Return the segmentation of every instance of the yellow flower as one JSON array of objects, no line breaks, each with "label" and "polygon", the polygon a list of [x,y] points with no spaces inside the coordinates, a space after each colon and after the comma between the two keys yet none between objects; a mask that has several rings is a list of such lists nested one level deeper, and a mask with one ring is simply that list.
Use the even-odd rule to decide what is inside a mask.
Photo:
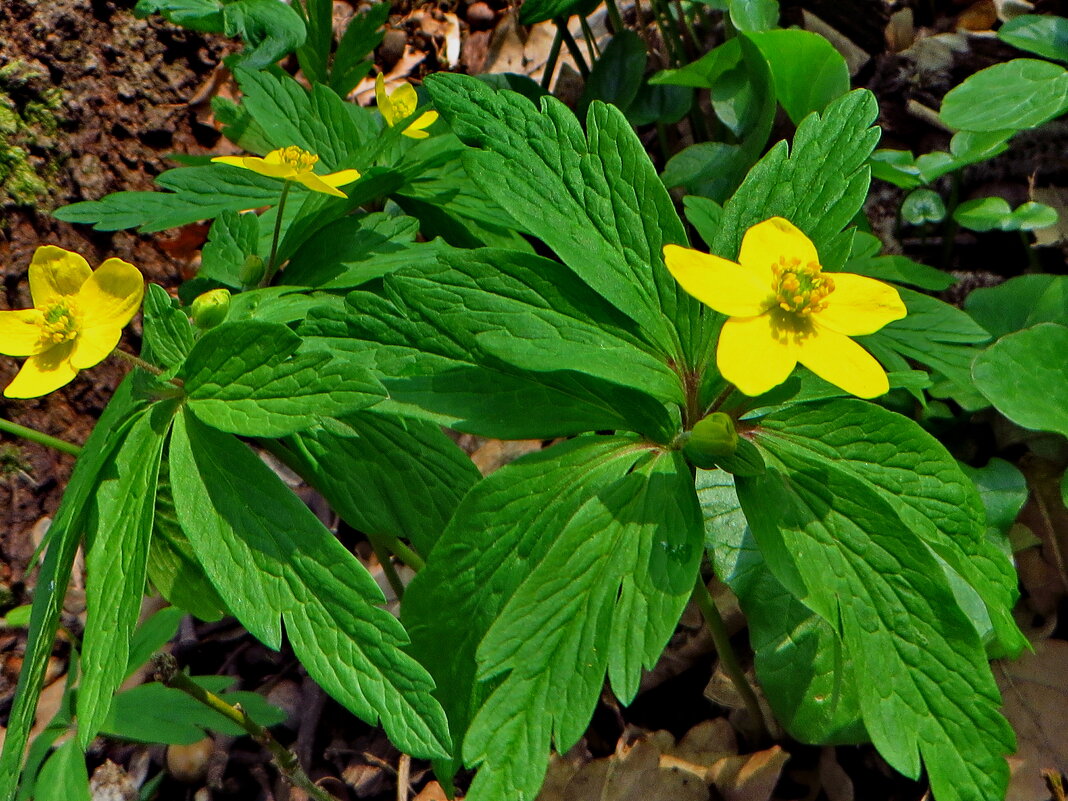
[{"label": "yellow flower", "polygon": [[132,318],[140,306],[144,291],[143,277],[136,267],[121,259],[109,258],[94,272],[80,255],[54,246],[42,246],[36,250],[29,268],[30,291],[35,308],[0,312],[0,354],[28,358],[20,371],[4,391],[5,397],[28,398],[47,394],[69,383],[79,371],[99,363],[114,350],[119,341],[122,329]]},{"label": "yellow flower", "polygon": [[354,182],[361,177],[359,172],[353,168],[325,175],[318,175],[313,172],[314,166],[320,160],[318,156],[293,145],[272,151],[262,158],[247,156],[228,156],[214,157],[212,161],[251,170],[257,174],[298,183],[311,190],[339,197],[348,197],[336,187]]},{"label": "yellow flower", "polygon": [[[390,94],[386,93],[384,76],[380,74],[376,77],[375,92],[378,108],[388,126],[392,127],[413,115],[417,109],[418,101],[415,89],[409,83],[403,83]],[[429,137],[428,132],[424,130],[436,121],[439,115],[434,111],[427,111],[422,114],[402,132],[404,136],[417,139]]]},{"label": "yellow flower", "polygon": [[784,382],[798,363],[847,392],[863,398],[877,397],[889,390],[886,373],[873,356],[848,337],[870,334],[907,313],[896,289],[877,280],[849,273],[823,273],[814,244],[797,228],[784,218],[774,217],[750,228],[743,237],[738,263],[674,245],[664,246],[667,268],[686,292],[729,318],[722,328],[717,350],[717,364],[723,376],[747,395],[757,396]]}]

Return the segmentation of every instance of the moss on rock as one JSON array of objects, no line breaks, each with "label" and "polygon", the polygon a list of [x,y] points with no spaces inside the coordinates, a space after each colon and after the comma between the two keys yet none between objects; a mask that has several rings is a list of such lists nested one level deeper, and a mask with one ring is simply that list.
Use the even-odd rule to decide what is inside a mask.
[{"label": "moss on rock", "polygon": [[49,206],[54,189],[54,179],[58,172],[56,135],[60,125],[61,91],[51,83],[48,73],[43,67],[20,61],[12,61],[0,68],[0,209],[16,206]]}]

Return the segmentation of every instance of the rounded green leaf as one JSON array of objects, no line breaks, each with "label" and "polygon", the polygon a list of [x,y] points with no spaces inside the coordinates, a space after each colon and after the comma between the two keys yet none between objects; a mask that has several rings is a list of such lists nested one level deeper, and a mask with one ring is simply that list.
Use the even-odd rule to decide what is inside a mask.
[{"label": "rounded green leaf", "polygon": [[946,209],[941,197],[937,192],[929,189],[917,189],[909,194],[903,202],[901,212],[904,219],[912,225],[920,225],[928,222],[937,223],[944,219],[946,213]]},{"label": "rounded green leaf", "polygon": [[1044,323],[1004,337],[976,357],[972,367],[972,375],[977,387],[1003,415],[1024,428],[1057,432],[1068,437],[1068,369],[1064,357],[1068,350],[1068,327],[1053,323]]},{"label": "rounded green leaf", "polygon": [[1012,208],[1004,198],[998,197],[988,197],[966,201],[958,206],[953,213],[953,218],[963,227],[977,231],[986,231],[1002,228],[1011,220]]},{"label": "rounded green leaf", "polygon": [[1068,72],[1058,65],[1034,59],[1016,59],[979,71],[949,92],[944,99],[940,113],[942,120],[953,129],[976,131],[1019,130],[1035,127],[1063,113],[1068,107]]},{"label": "rounded green leaf", "polygon": [[796,29],[766,31],[749,35],[769,64],[774,80],[776,97],[795,125],[811,112],[822,112],[831,101],[847,93],[850,88],[849,70],[844,58],[826,39],[812,32]]},{"label": "rounded green leaf", "polygon": [[1068,19],[1059,16],[1021,15],[1005,23],[998,31],[999,38],[1015,47],[1032,52],[1044,57],[1061,61],[1068,61]]}]

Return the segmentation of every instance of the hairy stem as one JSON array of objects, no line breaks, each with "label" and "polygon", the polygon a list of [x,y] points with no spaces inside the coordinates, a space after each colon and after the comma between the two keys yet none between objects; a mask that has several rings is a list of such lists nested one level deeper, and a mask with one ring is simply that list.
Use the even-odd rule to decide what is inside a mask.
[{"label": "hairy stem", "polygon": [[72,455],[76,456],[82,451],[81,447],[70,442],[51,436],[32,428],[20,425],[0,417],[0,431],[5,431],[26,440]]}]

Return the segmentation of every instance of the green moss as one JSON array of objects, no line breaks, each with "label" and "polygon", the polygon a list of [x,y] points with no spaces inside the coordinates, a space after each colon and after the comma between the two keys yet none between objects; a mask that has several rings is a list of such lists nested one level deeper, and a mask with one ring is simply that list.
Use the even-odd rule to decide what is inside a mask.
[{"label": "green moss", "polygon": [[60,127],[61,91],[52,85],[49,75],[41,68],[17,60],[0,68],[0,208],[16,205],[47,205],[53,188],[49,183],[58,173],[56,136]]}]

